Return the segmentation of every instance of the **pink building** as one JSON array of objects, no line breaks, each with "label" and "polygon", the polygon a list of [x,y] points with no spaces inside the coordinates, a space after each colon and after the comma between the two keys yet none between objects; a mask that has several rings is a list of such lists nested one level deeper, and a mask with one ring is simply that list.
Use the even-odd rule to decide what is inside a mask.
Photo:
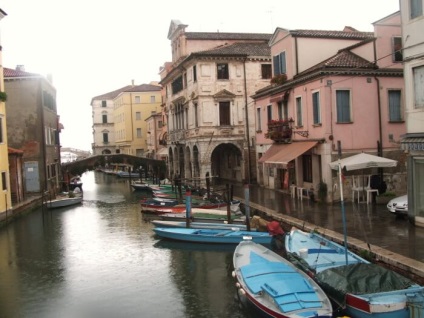
[{"label": "pink building", "polygon": [[[311,189],[323,199],[339,200],[336,175],[329,167],[329,163],[338,159],[339,152],[342,157],[364,152],[401,161],[405,159],[399,144],[400,136],[405,133],[404,112],[402,54],[396,51],[401,45],[401,29],[400,14],[397,12],[374,23],[374,32],[361,32],[347,26],[343,31],[289,30],[277,28],[270,41],[271,53],[273,60],[273,79],[270,86],[256,92],[254,96],[256,111],[256,143],[258,183],[266,187],[290,191],[290,186],[297,187],[305,197]],[[400,165],[392,170],[376,171],[366,171],[370,175],[377,175],[379,180],[385,180],[388,190],[394,190],[401,182],[405,182],[404,166]],[[348,174],[345,183],[345,198],[351,196],[353,178]],[[318,190],[325,183],[328,193],[323,196]]]}]

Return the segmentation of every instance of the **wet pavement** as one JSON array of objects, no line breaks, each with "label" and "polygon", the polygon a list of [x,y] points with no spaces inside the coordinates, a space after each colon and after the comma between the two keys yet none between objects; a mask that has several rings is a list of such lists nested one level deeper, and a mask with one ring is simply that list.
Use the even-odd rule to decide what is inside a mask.
[{"label": "wet pavement", "polygon": [[246,189],[242,186],[233,185],[233,197],[243,200],[247,198],[250,204],[250,215],[253,215],[259,211],[264,212],[268,215],[285,223],[309,230],[317,230],[322,234],[337,240],[344,241],[343,216],[344,211],[348,245],[362,249],[371,250],[381,261],[392,263],[393,266],[400,266],[401,269],[412,272],[424,279],[424,228],[417,227],[410,223],[407,217],[397,216],[389,212],[385,204],[353,203],[349,201],[339,202],[332,204],[324,204],[316,202],[312,202],[306,198],[301,199],[293,198],[288,194],[277,190],[268,189],[254,185],[249,186],[248,197],[246,197]]}]

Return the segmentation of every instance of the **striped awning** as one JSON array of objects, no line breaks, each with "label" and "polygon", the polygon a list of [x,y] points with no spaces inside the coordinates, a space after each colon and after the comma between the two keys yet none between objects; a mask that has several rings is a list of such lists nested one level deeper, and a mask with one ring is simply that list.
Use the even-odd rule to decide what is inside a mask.
[{"label": "striped awning", "polygon": [[406,137],[401,140],[401,147],[403,150],[412,151],[424,151],[424,138],[416,137]]}]

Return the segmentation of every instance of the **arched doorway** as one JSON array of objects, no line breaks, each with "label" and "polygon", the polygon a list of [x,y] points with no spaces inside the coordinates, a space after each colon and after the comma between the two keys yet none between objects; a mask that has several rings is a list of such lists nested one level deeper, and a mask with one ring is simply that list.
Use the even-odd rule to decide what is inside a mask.
[{"label": "arched doorway", "polygon": [[243,166],[243,161],[242,154],[239,148],[233,144],[229,143],[218,145],[213,151],[211,155],[211,164],[212,176],[216,176],[224,180],[228,180],[236,182],[242,182],[244,177]]}]

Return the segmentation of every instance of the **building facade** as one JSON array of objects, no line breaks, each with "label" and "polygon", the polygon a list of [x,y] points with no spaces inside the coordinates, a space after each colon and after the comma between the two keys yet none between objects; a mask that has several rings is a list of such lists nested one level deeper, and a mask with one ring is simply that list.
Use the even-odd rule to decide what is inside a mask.
[{"label": "building facade", "polygon": [[[400,14],[397,12],[374,23],[374,32],[360,32],[348,26],[342,31],[308,30],[289,30],[277,28],[270,42],[273,65],[273,84],[259,91],[253,96],[255,100],[257,169],[258,181],[262,186],[289,191],[293,186],[300,190],[299,195],[318,194],[319,189],[327,189],[323,200],[340,200],[337,184],[336,172],[331,171],[329,164],[340,156],[345,157],[361,152],[365,152],[391,158],[400,161],[397,169],[384,171],[393,178],[387,179],[376,170],[368,171],[369,175],[378,175],[380,182],[384,179],[388,188],[399,187],[406,182],[404,160],[399,144],[400,136],[405,132],[402,59],[395,52],[401,36]],[[351,197],[353,178],[349,177],[345,183],[345,197]]]},{"label": "building facade", "polygon": [[163,109],[166,119],[169,177],[179,176],[187,181],[202,182],[208,177],[218,177],[229,180],[252,182],[256,177],[254,171],[255,162],[253,139],[254,126],[249,118],[253,118],[253,101],[250,97],[255,91],[268,85],[271,75],[271,62],[268,42],[271,34],[185,32],[187,26],[176,20],[172,20],[167,38],[171,41],[172,53],[172,65],[161,69],[161,83],[165,91],[165,101]]},{"label": "building facade", "polygon": [[408,171],[408,215],[411,221],[417,225],[423,227],[424,225],[424,32],[424,15],[423,10],[424,4],[424,0],[401,0],[400,5],[402,20],[402,34],[405,81],[405,101],[406,106],[405,117],[407,126],[406,133],[401,141],[403,149],[408,153],[408,159],[407,163]]},{"label": "building facade", "polygon": [[149,84],[142,84],[127,89],[114,98],[114,111],[115,137],[116,153],[120,153],[142,157],[146,157],[148,153],[148,132],[146,120],[153,112],[159,112],[161,109],[161,86]]},{"label": "building facade", "polygon": [[162,112],[157,113],[156,111],[153,111],[151,115],[146,118],[147,136],[147,157],[153,159],[162,160],[166,159],[167,149],[160,143],[163,126],[163,117]]},{"label": "building facade", "polygon": [[53,194],[60,192],[63,188],[61,172],[60,151],[60,126],[56,103],[56,91],[51,82],[44,77],[37,74],[25,72],[22,66],[18,66],[17,69],[4,68],[4,82],[7,95],[6,111],[7,115],[7,133],[8,143],[11,148],[23,151],[24,185],[24,195],[43,193],[47,191]]},{"label": "building facade", "polygon": [[131,88],[133,85],[129,85],[108,93],[93,97],[91,101],[93,124],[92,126],[93,130],[93,138],[92,149],[93,155],[110,154],[116,153],[115,140],[114,117],[113,113],[114,111],[114,98],[127,89]]},{"label": "building facade", "polygon": [[[3,76],[3,69],[1,45],[0,47],[0,195],[0,213],[4,212],[10,209],[12,204],[11,200],[9,167],[8,152],[7,128],[6,117],[6,109],[5,102],[7,99],[7,95],[5,91]],[[0,21],[7,15],[4,11],[0,9]]]}]

